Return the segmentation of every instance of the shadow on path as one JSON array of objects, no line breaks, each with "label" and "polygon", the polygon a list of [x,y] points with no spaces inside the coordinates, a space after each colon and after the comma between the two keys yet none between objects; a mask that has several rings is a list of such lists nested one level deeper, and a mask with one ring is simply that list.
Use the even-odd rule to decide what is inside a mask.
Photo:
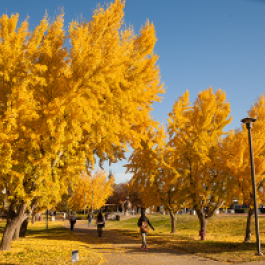
[{"label": "shadow on path", "polygon": [[[148,249],[147,252],[141,249],[141,240],[132,237],[126,236],[108,229],[104,229],[102,237],[98,237],[96,227],[90,227],[86,224],[77,223],[73,231],[76,234],[89,244],[94,249],[101,254],[102,254],[105,260],[102,265],[118,264],[125,265],[139,264],[144,265],[146,264],[159,265],[183,264],[188,265],[223,265],[228,263],[218,262],[201,257],[184,253],[179,251],[154,244],[148,244],[148,235],[147,238],[147,245]],[[69,224],[64,224],[65,228],[69,228]]]}]

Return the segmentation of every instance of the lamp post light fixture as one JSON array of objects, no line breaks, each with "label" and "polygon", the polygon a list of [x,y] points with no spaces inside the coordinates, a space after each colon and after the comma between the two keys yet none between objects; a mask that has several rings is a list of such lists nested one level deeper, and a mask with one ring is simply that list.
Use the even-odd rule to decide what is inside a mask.
[{"label": "lamp post light fixture", "polygon": [[251,132],[252,122],[254,122],[257,120],[254,118],[245,118],[240,121],[246,124],[246,128],[248,129],[248,133],[250,150],[251,171],[252,179],[252,184],[254,200],[255,219],[256,235],[256,242],[258,253],[256,253],[256,255],[261,256],[264,254],[261,252],[261,247],[259,233],[259,232],[258,211],[256,193],[255,176],[254,162],[252,146]]}]

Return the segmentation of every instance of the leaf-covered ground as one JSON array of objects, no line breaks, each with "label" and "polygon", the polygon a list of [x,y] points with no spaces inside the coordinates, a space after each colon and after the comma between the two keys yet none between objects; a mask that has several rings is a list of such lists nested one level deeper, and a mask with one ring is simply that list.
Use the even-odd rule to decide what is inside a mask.
[{"label": "leaf-covered ground", "polygon": [[[21,238],[16,242],[12,241],[11,250],[9,251],[0,252],[0,264],[48,264],[72,264],[72,251],[78,249],[79,251],[79,261],[74,264],[80,264],[96,265],[101,263],[101,257],[98,253],[91,249],[89,245],[76,236],[70,231],[62,227],[62,222],[49,222],[49,229],[46,231],[46,222],[36,222],[32,225],[30,222],[29,224],[26,238]],[[0,239],[1,241],[5,225],[5,222],[0,222]]]},{"label": "leaf-covered ground", "polygon": [[[176,232],[175,234],[170,233],[170,217],[167,215],[148,215],[149,219],[156,230],[154,232],[151,228],[147,237],[147,243],[153,243],[180,250],[189,253],[193,253],[197,255],[207,257],[216,260],[230,262],[236,262],[265,260],[265,256],[260,257],[255,255],[256,251],[255,222],[252,223],[252,239],[251,243],[243,243],[245,232],[247,216],[216,216],[209,220],[207,228],[206,241],[200,241],[199,230],[199,223],[197,216],[185,215],[177,215]],[[121,221],[107,221],[106,229],[112,229],[123,234],[141,238],[140,237],[139,229],[137,226],[138,217],[129,220]],[[265,251],[265,216],[259,217],[260,235],[263,251]]]}]

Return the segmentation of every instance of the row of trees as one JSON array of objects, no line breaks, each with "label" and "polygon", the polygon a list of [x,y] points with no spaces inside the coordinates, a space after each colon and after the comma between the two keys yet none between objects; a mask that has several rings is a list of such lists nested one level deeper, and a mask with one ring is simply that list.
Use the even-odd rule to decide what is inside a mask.
[{"label": "row of trees", "polygon": [[61,201],[53,208],[59,211],[68,211],[75,210],[82,211],[84,208],[88,210],[92,210],[92,190],[93,192],[93,210],[98,210],[106,205],[106,209],[112,208],[116,210],[117,208],[122,209],[122,204],[125,200],[128,195],[133,206],[141,207],[142,201],[137,191],[130,191],[128,183],[122,183],[118,184],[114,183],[115,179],[112,173],[109,173],[108,178],[106,176],[106,172],[102,170],[100,171],[98,170],[93,176],[84,172],[80,176],[80,180],[76,187],[74,192],[71,191],[67,194],[63,194]]},{"label": "row of trees", "polygon": [[[230,205],[234,199],[239,199],[239,203],[243,204],[243,201],[250,206],[247,223],[245,241],[250,241],[251,231],[251,219],[254,212],[249,153],[249,147],[247,129],[242,125],[241,129],[232,130],[227,133],[223,130],[231,121],[229,104],[226,100],[225,92],[221,90],[214,92],[211,87],[199,93],[197,98],[193,104],[190,103],[188,90],[176,101],[169,115],[167,130],[162,127],[151,127],[147,130],[139,148],[135,149],[129,160],[129,164],[125,165],[128,171],[134,173],[130,183],[130,189],[138,192],[147,206],[163,206],[169,211],[171,218],[171,233],[175,232],[176,211],[183,207],[195,208],[202,229],[206,232],[207,221],[213,216],[218,208],[225,204]],[[258,118],[252,129],[256,183],[259,190],[263,187],[265,176],[265,165],[264,154],[265,144],[264,140],[265,122],[265,101],[262,95],[248,113],[250,117]],[[261,190],[258,197],[260,204],[264,199],[264,194]],[[206,213],[202,210],[206,208]]]},{"label": "row of trees", "polygon": [[[33,32],[28,32],[28,23],[26,19],[17,29],[18,14],[10,16],[4,15],[0,18],[0,163],[0,206],[7,217],[7,222],[3,235],[0,250],[9,250],[12,240],[18,240],[21,225],[34,211],[39,212],[47,208],[47,204],[55,205],[60,201],[63,194],[67,194],[70,185],[74,193],[80,181],[80,172],[86,170],[85,162],[94,170],[95,156],[100,157],[100,167],[106,159],[111,163],[125,158],[124,153],[128,144],[135,148],[140,145],[142,134],[147,128],[155,123],[149,115],[152,103],[160,100],[159,93],[166,93],[160,81],[159,69],[156,64],[158,57],[153,51],[156,40],[154,26],[148,21],[137,36],[131,27],[122,29],[125,1],[117,0],[105,9],[99,8],[94,11],[93,19],[89,22],[70,22],[68,37],[64,31],[63,14],[59,15],[54,22],[49,22],[46,15]],[[69,50],[63,46],[68,38],[71,46]]]}]

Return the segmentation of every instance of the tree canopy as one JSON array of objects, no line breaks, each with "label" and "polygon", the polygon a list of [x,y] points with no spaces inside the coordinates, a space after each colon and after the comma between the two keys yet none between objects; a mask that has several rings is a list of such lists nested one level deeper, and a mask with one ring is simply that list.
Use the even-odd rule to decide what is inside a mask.
[{"label": "tree canopy", "polygon": [[[67,190],[69,185],[77,184],[79,175],[85,168],[85,161],[94,169],[95,155],[100,158],[100,167],[105,160],[112,162],[123,159],[128,143],[135,148],[139,145],[142,137],[141,133],[155,123],[149,114],[153,101],[160,101],[159,93],[166,93],[160,81],[159,69],[156,64],[158,57],[153,51],[156,40],[154,25],[148,21],[141,30],[139,35],[135,34],[132,28],[121,28],[123,22],[125,1],[117,0],[105,9],[101,8],[94,11],[93,18],[89,23],[72,21],[69,26],[69,36],[65,36],[63,12],[51,23],[47,18],[47,13],[33,32],[28,32],[28,23],[26,19],[17,29],[18,14],[10,16],[4,15],[0,18],[0,129],[1,136],[0,149],[0,173],[1,205],[8,216],[12,219],[11,212],[23,212],[27,209],[29,213],[34,209],[46,207],[47,203],[55,204]],[[71,46],[69,51],[64,45],[68,38]]]},{"label": "tree canopy", "polygon": [[[80,180],[74,188],[72,195],[69,199],[69,204],[70,208],[77,210],[84,209],[84,207],[90,209],[92,208],[92,190],[93,192],[93,210],[99,209],[104,206],[109,196],[113,195],[113,184],[115,180],[112,175],[107,181],[106,172],[98,170],[92,177],[88,174],[84,173],[80,175]],[[84,204],[85,201],[85,206]]]}]

